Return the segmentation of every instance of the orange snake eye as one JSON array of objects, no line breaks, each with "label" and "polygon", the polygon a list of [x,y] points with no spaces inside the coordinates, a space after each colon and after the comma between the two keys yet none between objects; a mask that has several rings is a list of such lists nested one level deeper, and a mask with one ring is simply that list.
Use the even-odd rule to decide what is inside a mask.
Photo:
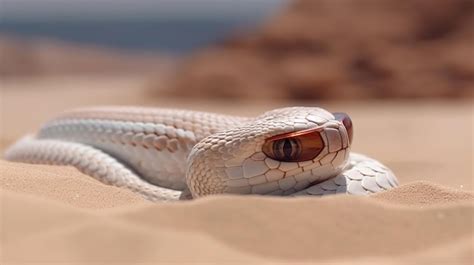
[{"label": "orange snake eye", "polygon": [[314,159],[324,148],[324,142],[321,136],[319,128],[305,130],[278,135],[267,139],[263,146],[263,152],[269,157],[275,160],[285,162],[300,162]]}]

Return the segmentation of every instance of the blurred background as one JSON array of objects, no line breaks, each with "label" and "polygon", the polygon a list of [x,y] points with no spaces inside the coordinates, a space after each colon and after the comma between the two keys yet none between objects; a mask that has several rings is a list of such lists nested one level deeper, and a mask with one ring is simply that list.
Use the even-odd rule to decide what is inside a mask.
[{"label": "blurred background", "polygon": [[243,115],[255,115],[263,111],[281,106],[298,105],[322,106],[332,111],[346,111],[353,117],[356,128],[354,149],[379,158],[393,168],[403,182],[404,177],[417,175],[456,187],[473,186],[447,176],[455,168],[460,176],[472,175],[474,63],[474,1],[466,0],[153,0],[0,0],[0,59],[1,149],[61,111],[73,107],[103,104],[130,104],[193,109]]}]

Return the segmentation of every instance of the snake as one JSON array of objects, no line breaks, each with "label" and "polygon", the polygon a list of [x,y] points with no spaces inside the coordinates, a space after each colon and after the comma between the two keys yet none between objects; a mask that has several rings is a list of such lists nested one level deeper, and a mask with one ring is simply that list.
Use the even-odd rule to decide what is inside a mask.
[{"label": "snake", "polygon": [[173,201],[191,199],[218,194],[247,194],[294,197],[299,196],[323,196],[337,194],[370,195],[398,186],[398,180],[392,171],[382,163],[365,155],[351,152],[354,133],[353,123],[348,114],[341,112],[332,113],[320,107],[288,107],[271,110],[255,117],[244,117],[180,109],[128,106],[100,106],[75,109],[64,112],[43,125],[36,133],[24,136],[5,151],[6,160],[27,163],[73,166],[83,173],[106,184],[128,189],[151,201]]}]

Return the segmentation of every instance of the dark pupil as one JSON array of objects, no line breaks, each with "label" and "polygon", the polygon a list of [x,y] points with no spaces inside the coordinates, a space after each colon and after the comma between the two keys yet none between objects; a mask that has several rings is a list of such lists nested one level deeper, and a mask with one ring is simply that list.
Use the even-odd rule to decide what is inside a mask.
[{"label": "dark pupil", "polygon": [[296,160],[300,150],[299,151],[300,147],[297,140],[295,139],[283,139],[285,140],[276,141],[274,145],[274,152],[278,159],[280,160],[289,161]]},{"label": "dark pupil", "polygon": [[290,141],[291,140],[285,140],[283,145],[283,149],[284,157],[287,158],[291,158],[292,150],[292,145]]}]

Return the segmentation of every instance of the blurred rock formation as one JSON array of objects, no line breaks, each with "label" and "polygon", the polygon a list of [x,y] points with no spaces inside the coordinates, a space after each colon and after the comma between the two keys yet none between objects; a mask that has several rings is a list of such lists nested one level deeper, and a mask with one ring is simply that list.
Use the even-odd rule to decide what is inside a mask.
[{"label": "blurred rock formation", "polygon": [[5,78],[32,76],[61,75],[70,75],[137,74],[146,74],[150,75],[156,72],[169,71],[171,67],[175,64],[176,60],[170,56],[158,54],[137,54],[125,53],[122,51],[87,45],[81,45],[43,39],[20,39],[5,35],[0,35],[0,77]]},{"label": "blurred rock formation", "polygon": [[254,32],[234,37],[223,43],[198,53],[182,65],[167,93],[178,97],[261,98],[276,98],[302,100],[309,99],[419,98],[440,97],[472,97],[474,88],[474,0],[415,0],[411,1],[389,0],[296,0],[277,16],[268,21]]}]

